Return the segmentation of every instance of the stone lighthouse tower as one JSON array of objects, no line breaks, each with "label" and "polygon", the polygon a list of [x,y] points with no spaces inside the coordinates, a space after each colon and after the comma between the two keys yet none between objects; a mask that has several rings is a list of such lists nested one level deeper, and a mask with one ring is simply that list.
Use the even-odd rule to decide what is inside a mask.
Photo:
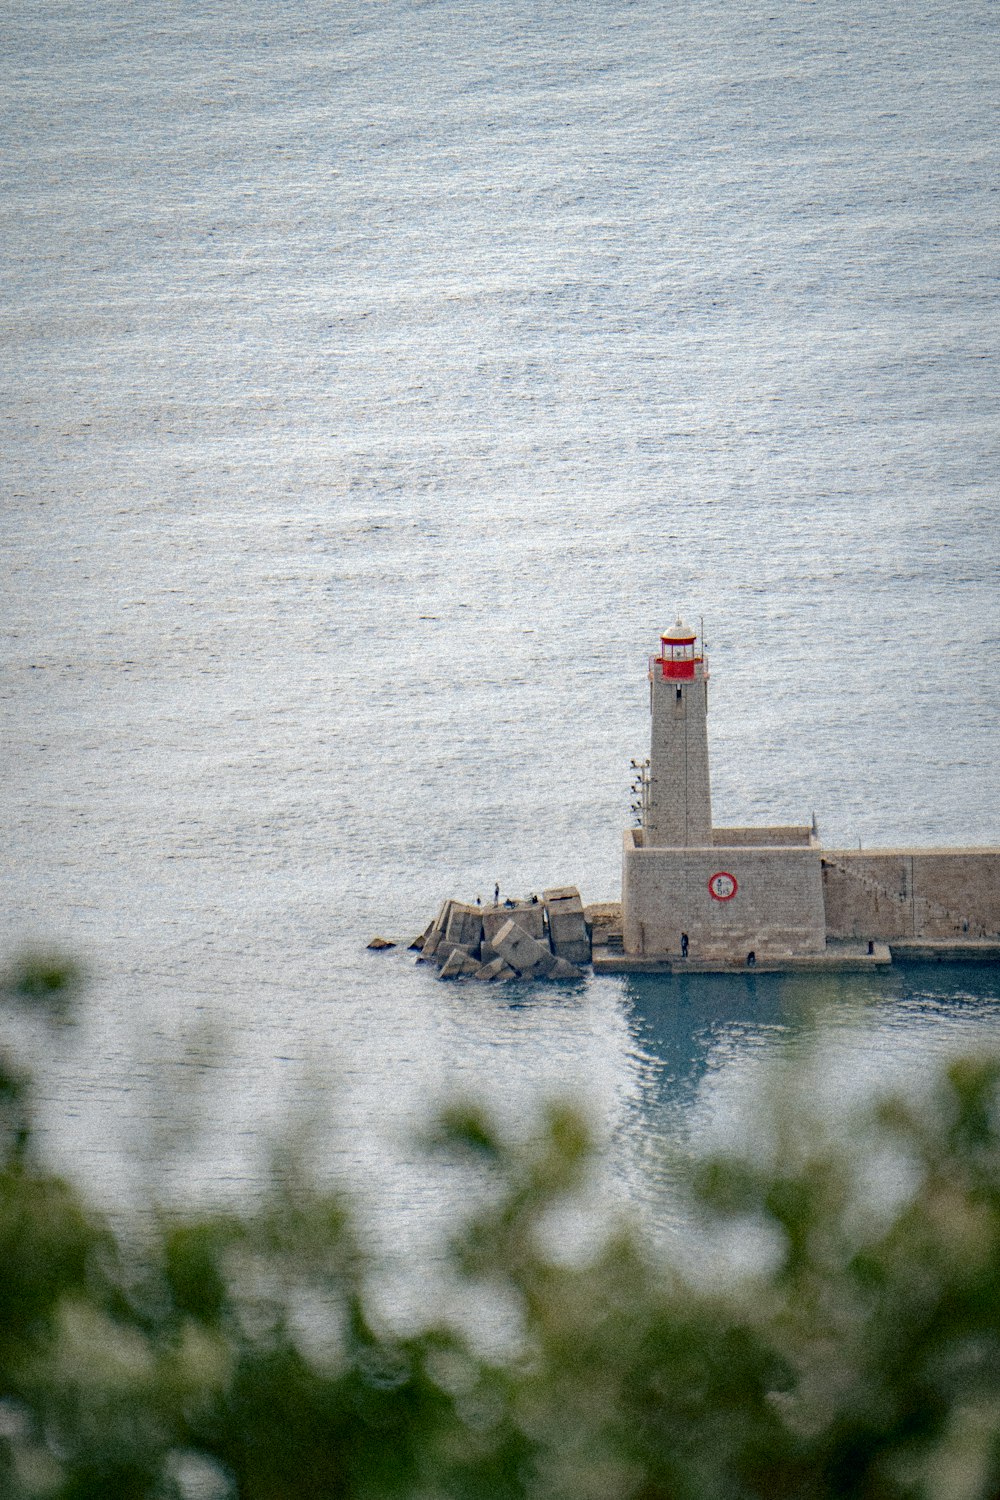
[{"label": "stone lighthouse tower", "polygon": [[704,656],[696,650],[697,634],[679,619],[661,635],[659,654],[650,658],[651,747],[644,821],[644,847],[707,847],[712,845],[712,827],[707,728],[707,685],[709,673]]},{"label": "stone lighthouse tower", "polygon": [[819,846],[808,825],[712,828],[707,729],[707,665],[695,632],[679,620],[661,635],[659,653],[649,658],[650,705],[652,718],[650,759],[644,771],[642,826],[626,830],[623,842],[623,946],[626,957],[643,963],[708,967],[747,967],[825,952],[826,932],[823,871]]}]

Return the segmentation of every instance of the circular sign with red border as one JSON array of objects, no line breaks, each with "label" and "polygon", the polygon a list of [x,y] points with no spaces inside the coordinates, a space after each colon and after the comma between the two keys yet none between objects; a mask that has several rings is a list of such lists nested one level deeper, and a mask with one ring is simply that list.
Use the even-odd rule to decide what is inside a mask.
[{"label": "circular sign with red border", "polygon": [[720,871],[713,874],[708,881],[708,890],[713,899],[722,902],[731,900],[737,893],[738,883],[734,875],[725,871]]}]

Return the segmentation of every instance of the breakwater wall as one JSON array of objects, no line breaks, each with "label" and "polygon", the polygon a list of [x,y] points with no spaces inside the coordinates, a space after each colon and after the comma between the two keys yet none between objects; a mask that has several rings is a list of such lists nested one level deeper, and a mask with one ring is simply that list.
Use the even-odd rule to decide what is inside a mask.
[{"label": "breakwater wall", "polygon": [[874,938],[886,941],[927,939],[933,941],[1000,940],[1000,849],[902,849],[823,851],[822,874],[827,938]]}]

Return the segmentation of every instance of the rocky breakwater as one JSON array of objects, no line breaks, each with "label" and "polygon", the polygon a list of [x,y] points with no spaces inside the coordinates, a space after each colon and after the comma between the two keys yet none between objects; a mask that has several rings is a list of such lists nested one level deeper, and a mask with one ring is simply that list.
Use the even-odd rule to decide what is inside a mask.
[{"label": "rocky breakwater", "polygon": [[575,887],[559,887],[544,892],[541,899],[513,900],[486,906],[446,899],[434,920],[410,946],[419,952],[418,961],[437,965],[442,979],[465,978],[491,982],[527,979],[569,980],[582,977],[581,965],[591,962],[590,934],[579,892]]}]

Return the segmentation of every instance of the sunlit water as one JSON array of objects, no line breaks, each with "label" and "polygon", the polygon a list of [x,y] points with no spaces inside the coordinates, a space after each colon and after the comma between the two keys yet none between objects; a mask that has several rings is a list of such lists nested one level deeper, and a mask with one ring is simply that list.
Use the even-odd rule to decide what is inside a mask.
[{"label": "sunlit water", "polygon": [[[766,1062],[793,1047],[816,989],[793,980],[590,981],[577,991],[447,986],[403,955],[365,952],[373,931],[409,938],[445,897],[577,882],[588,900],[617,895],[630,759],[647,744],[645,653],[677,608],[704,618],[713,660],[711,715],[715,816],[720,823],[818,819],[826,843],[1000,843],[998,804],[997,21],[992,4],[631,3],[183,5],[134,9],[13,2],[5,14],[2,191],[5,824],[4,948],[52,941],[84,957],[93,975],[78,1028],[39,1046],[43,1125],[53,1152],[104,1201],[241,1194],[256,1182],[272,1136],[295,1125],[322,1172],[349,1178],[403,1252],[427,1243],[452,1190],[412,1143],[415,1124],[455,1090],[488,1095],[514,1122],[555,1089],[589,1102],[627,1196],[654,1203],[671,1184],[663,1147],[738,1122]],[[827,983],[821,998],[831,1095],[910,1078],[940,1052],[995,1044],[998,978],[987,970],[917,969]]]}]

